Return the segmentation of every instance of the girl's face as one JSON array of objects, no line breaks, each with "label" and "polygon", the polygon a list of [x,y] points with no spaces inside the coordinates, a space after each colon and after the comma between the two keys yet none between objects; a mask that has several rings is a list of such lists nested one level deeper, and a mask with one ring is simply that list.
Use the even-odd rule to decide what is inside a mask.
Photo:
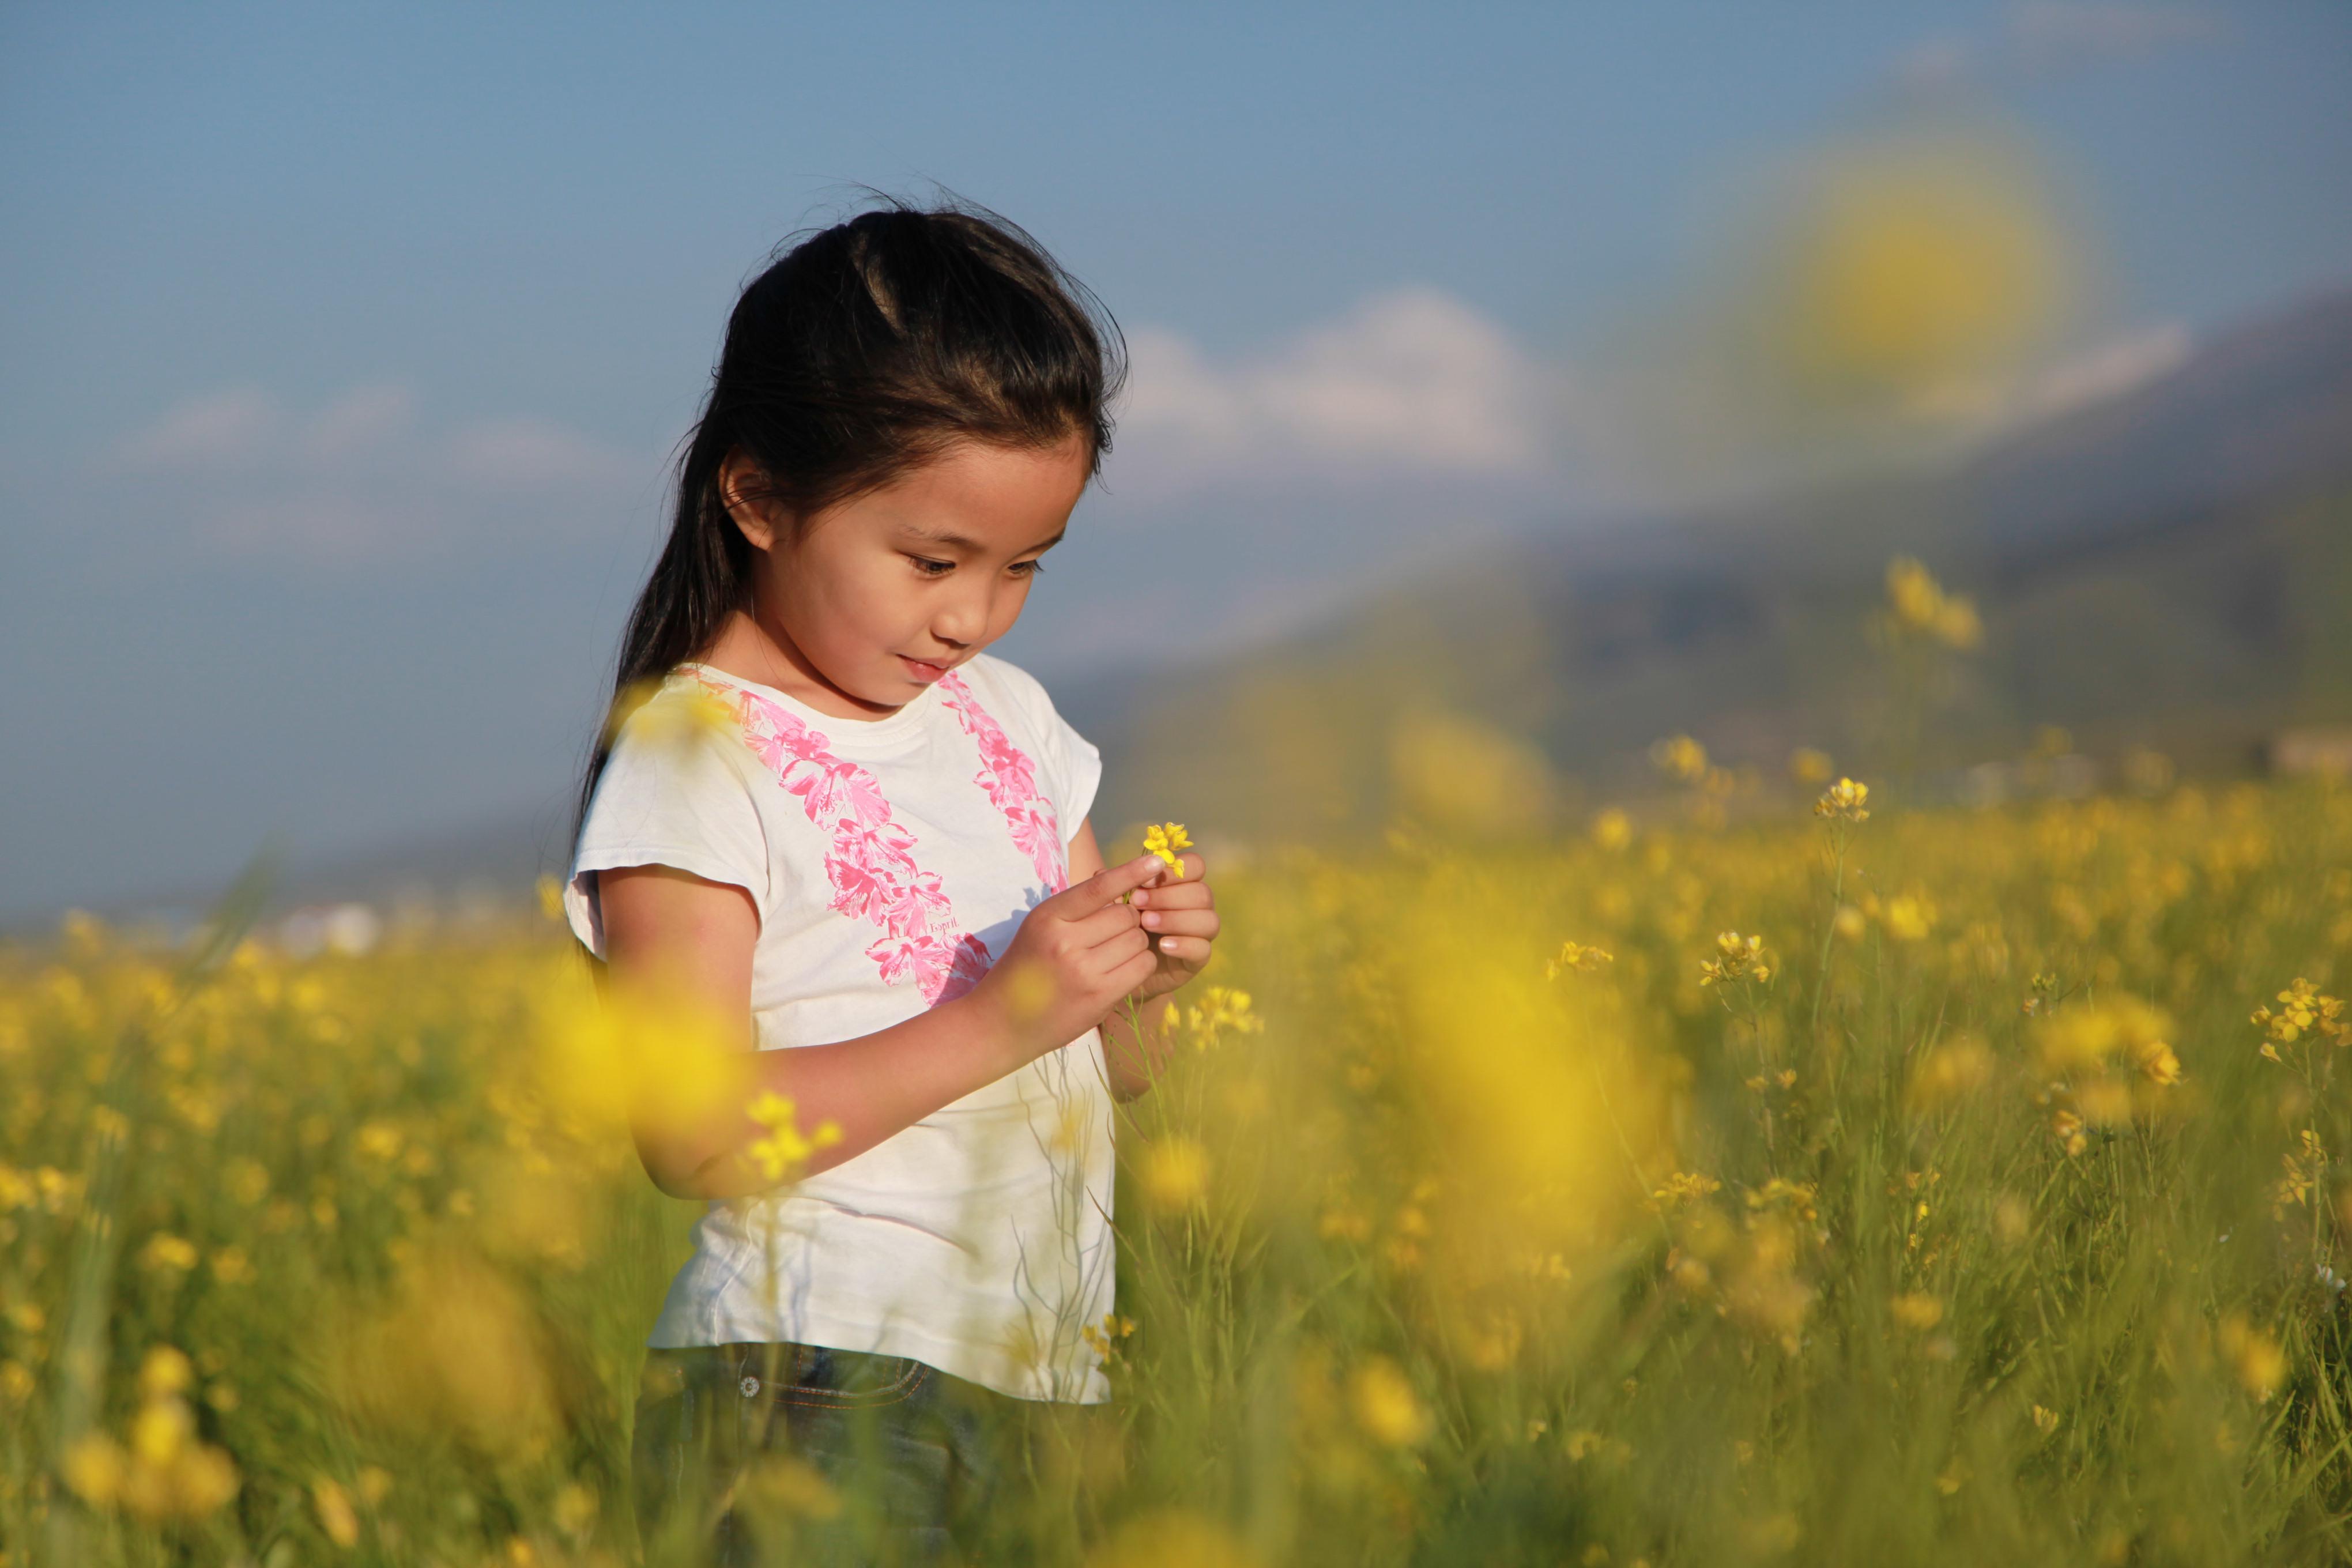
[{"label": "girl's face", "polygon": [[755,550],[753,619],[796,673],[848,700],[845,717],[880,717],[1009,631],[1022,612],[1041,556],[1060,539],[1088,478],[1090,453],[1076,436],[1052,448],[1014,448],[961,440],[888,483],[818,511],[795,529],[777,508],[756,500],[759,473],[739,452],[723,467],[719,480],[730,514]]}]

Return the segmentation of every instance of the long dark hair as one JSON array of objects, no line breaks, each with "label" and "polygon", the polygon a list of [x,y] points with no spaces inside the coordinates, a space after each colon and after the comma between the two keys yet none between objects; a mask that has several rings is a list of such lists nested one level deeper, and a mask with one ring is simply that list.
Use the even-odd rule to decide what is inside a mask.
[{"label": "long dark hair", "polygon": [[[962,201],[923,208],[885,197],[886,205],[785,244],[736,301],[702,413],[681,448],[671,531],[625,626],[607,711],[710,647],[731,612],[750,605],[751,550],[719,495],[720,465],[739,447],[763,472],[765,491],[796,520],[888,482],[961,438],[1015,447],[1050,447],[1076,435],[1087,441],[1092,475],[1111,444],[1110,404],[1126,376],[1125,341],[1102,302],[1013,223]],[[608,718],[593,746],[575,805],[573,847],[609,753],[614,725]]]}]

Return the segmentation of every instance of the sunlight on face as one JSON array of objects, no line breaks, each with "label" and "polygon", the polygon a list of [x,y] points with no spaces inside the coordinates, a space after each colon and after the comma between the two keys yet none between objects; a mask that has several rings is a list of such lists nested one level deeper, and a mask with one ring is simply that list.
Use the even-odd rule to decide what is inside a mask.
[{"label": "sunlight on face", "polygon": [[818,511],[798,529],[745,531],[755,544],[755,621],[816,690],[794,691],[815,707],[850,718],[874,719],[896,709],[1011,629],[1022,612],[1041,556],[1059,540],[1088,478],[1088,448],[1076,437],[1054,447],[1024,449],[961,441],[889,483]]}]

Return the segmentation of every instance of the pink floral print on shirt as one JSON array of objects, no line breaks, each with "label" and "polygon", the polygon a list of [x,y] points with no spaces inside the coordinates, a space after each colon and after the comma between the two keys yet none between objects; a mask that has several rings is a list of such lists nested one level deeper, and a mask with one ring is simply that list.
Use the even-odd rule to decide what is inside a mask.
[{"label": "pink floral print on shirt", "polygon": [[1066,849],[1054,808],[1036,784],[1034,764],[980,703],[960,674],[950,671],[939,683],[948,692],[947,704],[979,746],[983,766],[974,778],[1005,818],[1016,847],[1028,856],[1049,892],[1059,892],[1067,886]]},{"label": "pink floral print on shirt", "polygon": [[980,938],[960,931],[939,877],[916,864],[916,836],[893,820],[888,802],[872,773],[829,752],[827,738],[766,698],[696,674],[698,683],[733,709],[744,741],[785,790],[801,800],[808,819],[831,836],[824,865],[833,893],[829,907],[854,920],[880,927],[884,934],[866,949],[887,984],[916,983],[927,1002],[935,1005],[970,990],[993,961]]}]

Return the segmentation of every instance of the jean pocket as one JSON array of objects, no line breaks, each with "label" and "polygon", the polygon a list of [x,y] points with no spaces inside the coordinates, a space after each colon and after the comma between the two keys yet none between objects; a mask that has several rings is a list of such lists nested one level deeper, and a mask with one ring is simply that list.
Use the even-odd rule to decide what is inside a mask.
[{"label": "jean pocket", "polygon": [[744,1399],[796,1407],[852,1410],[899,1404],[914,1396],[927,1381],[932,1369],[913,1358],[793,1343],[737,1345],[737,1390]]}]

